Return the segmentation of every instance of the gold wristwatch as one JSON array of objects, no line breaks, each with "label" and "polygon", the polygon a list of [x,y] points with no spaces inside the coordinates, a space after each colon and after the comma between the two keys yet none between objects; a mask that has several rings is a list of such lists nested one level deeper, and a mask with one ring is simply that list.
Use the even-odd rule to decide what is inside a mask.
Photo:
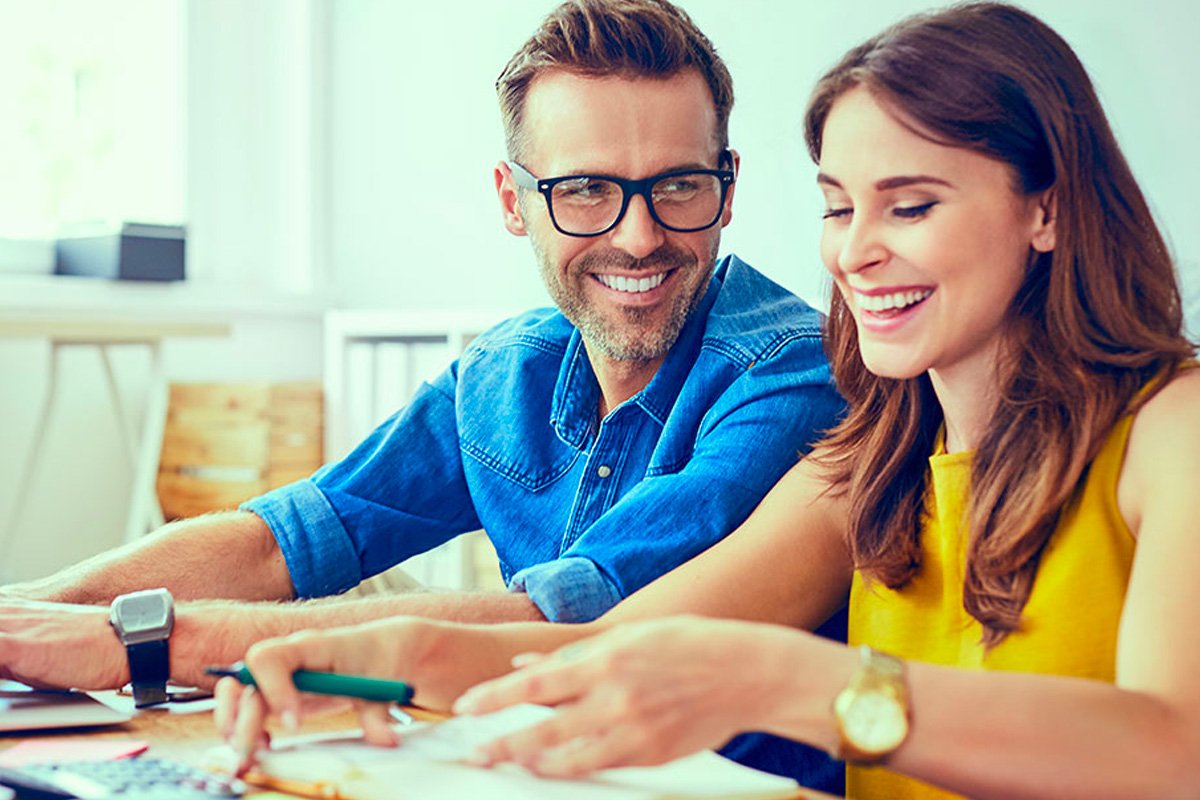
[{"label": "gold wristwatch", "polygon": [[838,759],[857,764],[876,764],[900,747],[907,737],[910,726],[910,712],[905,661],[874,650],[864,644],[859,650],[861,661],[846,687],[835,698],[832,709],[840,738],[838,749],[833,755]]}]

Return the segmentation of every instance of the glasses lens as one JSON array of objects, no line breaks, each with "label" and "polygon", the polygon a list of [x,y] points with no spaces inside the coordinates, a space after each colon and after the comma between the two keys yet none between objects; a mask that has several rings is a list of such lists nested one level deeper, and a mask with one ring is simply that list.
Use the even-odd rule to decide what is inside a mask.
[{"label": "glasses lens", "polygon": [[[624,197],[621,185],[607,179],[588,176],[580,176],[559,181],[553,185],[549,195],[551,211],[559,228],[566,233],[585,235],[603,232],[615,223],[621,211]],[[710,227],[719,218],[722,196],[722,183],[718,176],[702,173],[685,173],[662,178],[651,186],[650,195],[654,211],[661,223],[668,228],[682,230],[696,230]]]},{"label": "glasses lens", "polygon": [[701,173],[688,173],[668,177],[656,182],[651,189],[654,210],[665,226],[681,229],[695,229],[707,227],[713,224],[719,215],[721,204],[721,182],[718,176]]},{"label": "glasses lens", "polygon": [[584,176],[557,182],[550,193],[551,210],[559,227],[567,232],[581,234],[595,233],[603,230],[613,223],[620,211],[622,203],[622,188],[617,184],[608,180]]}]

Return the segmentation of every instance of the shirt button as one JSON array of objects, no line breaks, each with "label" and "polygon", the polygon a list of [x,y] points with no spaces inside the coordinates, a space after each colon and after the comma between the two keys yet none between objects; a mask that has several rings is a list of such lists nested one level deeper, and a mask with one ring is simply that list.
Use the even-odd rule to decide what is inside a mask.
[{"label": "shirt button", "polygon": [[612,472],[611,468],[606,465],[601,465],[597,470],[597,475],[601,478],[606,478],[610,476]]}]

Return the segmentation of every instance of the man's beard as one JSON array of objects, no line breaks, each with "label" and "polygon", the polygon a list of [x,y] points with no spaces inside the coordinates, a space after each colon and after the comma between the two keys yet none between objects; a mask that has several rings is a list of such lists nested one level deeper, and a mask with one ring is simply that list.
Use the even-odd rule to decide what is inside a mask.
[{"label": "man's beard", "polygon": [[[570,265],[568,275],[564,281],[539,245],[535,237],[531,237],[543,280],[554,302],[566,318],[574,324],[593,351],[615,361],[650,361],[663,357],[675,343],[683,327],[703,296],[714,267],[719,240],[714,240],[706,265],[699,265],[695,256],[666,244],[643,259],[636,259],[614,249],[586,254]],[[660,307],[621,307],[619,322],[607,317],[590,304],[580,286],[581,282],[594,280],[592,273],[616,271],[626,274],[638,272],[648,275],[675,270],[669,279],[675,281],[697,280],[695,285],[673,295],[666,318],[656,326],[651,322],[663,312]]]}]

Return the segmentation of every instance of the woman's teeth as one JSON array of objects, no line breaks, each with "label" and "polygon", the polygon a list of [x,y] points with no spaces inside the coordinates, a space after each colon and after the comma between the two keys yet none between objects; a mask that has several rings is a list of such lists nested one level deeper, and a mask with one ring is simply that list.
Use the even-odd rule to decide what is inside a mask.
[{"label": "woman's teeth", "polygon": [[860,308],[867,311],[878,312],[902,309],[922,301],[933,293],[933,289],[923,289],[877,295],[871,295],[856,293],[856,298]]}]

